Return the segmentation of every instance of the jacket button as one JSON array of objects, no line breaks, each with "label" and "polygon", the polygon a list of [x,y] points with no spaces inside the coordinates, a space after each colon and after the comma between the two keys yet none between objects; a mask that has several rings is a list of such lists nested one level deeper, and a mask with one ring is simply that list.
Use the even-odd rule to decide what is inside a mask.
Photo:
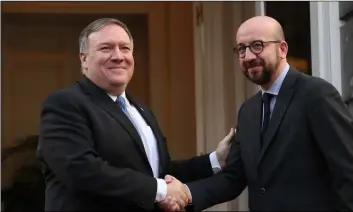
[{"label": "jacket button", "polygon": [[266,190],[265,188],[261,188],[260,191],[261,194],[265,194]]}]

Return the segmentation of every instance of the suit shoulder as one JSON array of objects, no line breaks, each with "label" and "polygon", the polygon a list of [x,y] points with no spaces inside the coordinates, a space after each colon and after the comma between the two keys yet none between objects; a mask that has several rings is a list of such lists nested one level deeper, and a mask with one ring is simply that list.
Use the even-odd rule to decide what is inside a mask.
[{"label": "suit shoulder", "polygon": [[255,102],[256,102],[256,100],[261,91],[258,91],[258,92],[249,98],[245,100],[241,106],[241,107],[240,109],[249,104],[251,104]]},{"label": "suit shoulder", "polygon": [[[253,107],[249,107],[249,106],[257,103],[257,100],[256,100],[258,96],[260,91],[258,92],[254,95],[247,99],[246,98],[242,104],[241,104],[237,113],[239,118],[242,113],[242,111],[249,111],[247,110]],[[244,112],[246,113],[248,112]]]},{"label": "suit shoulder", "polygon": [[304,74],[301,74],[302,81],[308,83],[308,85],[309,85],[313,87],[313,86],[322,85],[332,85],[329,82],[322,78],[316,76],[312,76]]},{"label": "suit shoulder", "polygon": [[334,92],[334,93],[338,93],[338,90],[330,83],[324,79],[314,76],[303,75],[302,80],[304,82],[302,87],[307,91],[307,94],[308,98],[318,97],[326,94]]},{"label": "suit shoulder", "polygon": [[71,85],[71,86],[57,90],[49,94],[45,100],[43,101],[43,105],[49,105],[54,104],[59,106],[63,106],[63,105],[79,103],[81,98],[78,91],[79,87],[75,84]]}]

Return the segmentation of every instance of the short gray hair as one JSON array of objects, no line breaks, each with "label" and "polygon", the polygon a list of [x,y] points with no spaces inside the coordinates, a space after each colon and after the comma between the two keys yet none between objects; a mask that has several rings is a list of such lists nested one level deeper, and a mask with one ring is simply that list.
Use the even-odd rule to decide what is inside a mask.
[{"label": "short gray hair", "polygon": [[102,19],[98,19],[92,22],[87,26],[83,29],[79,37],[79,47],[80,53],[86,51],[88,46],[88,39],[89,35],[100,30],[102,28],[107,25],[113,24],[117,25],[121,27],[125,30],[128,35],[130,39],[131,43],[133,43],[133,39],[131,34],[127,26],[122,22],[116,19],[110,18],[100,18]]}]

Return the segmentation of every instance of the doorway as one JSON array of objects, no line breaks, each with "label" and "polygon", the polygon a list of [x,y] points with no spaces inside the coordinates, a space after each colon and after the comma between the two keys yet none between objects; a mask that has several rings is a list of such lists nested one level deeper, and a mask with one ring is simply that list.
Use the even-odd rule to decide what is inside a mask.
[{"label": "doorway", "polygon": [[289,49],[287,57],[288,63],[296,67],[300,71],[312,76],[311,63],[311,46],[310,23],[310,2],[294,1],[282,2],[264,1],[265,7],[265,15],[269,16],[276,19],[282,26],[284,31],[285,36]]}]

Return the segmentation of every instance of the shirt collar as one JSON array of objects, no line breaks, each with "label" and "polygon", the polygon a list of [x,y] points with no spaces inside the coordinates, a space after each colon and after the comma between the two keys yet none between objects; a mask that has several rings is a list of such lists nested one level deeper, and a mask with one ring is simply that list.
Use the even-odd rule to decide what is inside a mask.
[{"label": "shirt collar", "polygon": [[[121,96],[125,99],[126,105],[130,106],[130,103],[126,96],[125,90],[120,96]],[[109,94],[110,93],[107,93],[110,98],[115,102],[117,98],[117,96]]]},{"label": "shirt collar", "polygon": [[261,88],[262,94],[266,93],[265,92],[276,96],[278,95],[281,87],[286,76],[288,72],[290,67],[288,63],[287,63],[280,75],[277,78],[268,90],[265,90]]}]

